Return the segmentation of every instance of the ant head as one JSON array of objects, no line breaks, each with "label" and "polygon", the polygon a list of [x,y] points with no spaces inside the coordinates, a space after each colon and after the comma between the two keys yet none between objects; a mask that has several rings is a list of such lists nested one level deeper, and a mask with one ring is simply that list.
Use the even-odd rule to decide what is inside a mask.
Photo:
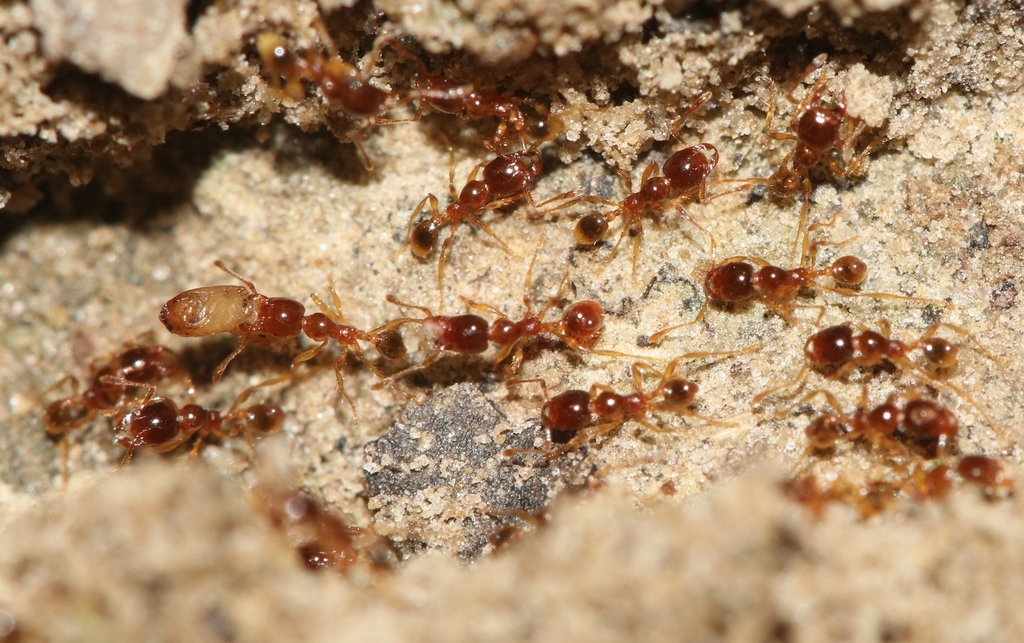
[{"label": "ant head", "polygon": [[269,434],[278,432],[282,428],[285,417],[285,413],[282,408],[273,404],[260,403],[252,406],[245,410],[244,417],[246,425],[258,432],[264,434]]},{"label": "ant head", "polygon": [[857,285],[863,282],[867,275],[868,267],[865,262],[856,257],[847,255],[836,259],[832,264],[830,269],[833,279],[838,283],[844,285]]},{"label": "ant head", "polygon": [[931,338],[921,344],[921,349],[928,362],[937,368],[952,368],[957,364],[959,347],[946,340],[939,338]]},{"label": "ant head", "polygon": [[426,219],[415,226],[411,234],[409,241],[412,251],[417,257],[424,258],[430,255],[434,250],[437,243],[440,224],[432,219]]},{"label": "ant head", "polygon": [[574,235],[577,242],[584,245],[591,245],[595,244],[601,240],[607,232],[609,225],[608,217],[604,213],[593,212],[580,219],[575,226]]},{"label": "ant head", "polygon": [[698,392],[698,387],[695,383],[685,379],[679,378],[674,378],[665,382],[662,386],[662,393],[665,403],[674,407],[685,407],[691,405],[695,399]]},{"label": "ant head", "polygon": [[45,409],[43,416],[44,425],[47,432],[53,436],[60,436],[82,425],[92,417],[92,411],[81,398],[68,398],[50,403]]},{"label": "ant head", "polygon": [[386,329],[379,332],[373,337],[372,342],[378,351],[385,359],[394,360],[400,359],[406,355],[407,350],[401,333],[396,329]]}]

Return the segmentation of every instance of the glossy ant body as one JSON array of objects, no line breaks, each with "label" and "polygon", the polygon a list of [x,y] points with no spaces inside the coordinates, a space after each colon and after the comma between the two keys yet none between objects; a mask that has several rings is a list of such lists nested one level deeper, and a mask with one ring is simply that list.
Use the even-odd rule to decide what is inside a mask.
[{"label": "glossy ant body", "polygon": [[205,440],[213,437],[222,439],[244,434],[251,446],[254,442],[256,433],[269,434],[279,431],[283,425],[285,415],[282,408],[274,404],[260,403],[244,408],[238,408],[255,390],[289,380],[290,376],[280,377],[258,384],[243,391],[225,414],[190,403],[178,408],[169,398],[155,397],[156,386],[146,383],[136,383],[119,377],[103,376],[103,381],[113,385],[143,387],[148,391],[136,408],[121,416],[115,425],[115,442],[128,450],[120,466],[125,466],[130,462],[135,450],[142,448],[159,453],[172,451],[193,437],[198,436],[191,453],[194,458]]},{"label": "glossy ant body", "polygon": [[[687,379],[674,376],[679,361],[719,356],[732,356],[756,350],[756,345],[741,350],[691,353],[672,359],[661,373],[644,362],[635,362],[631,368],[636,393],[618,394],[610,386],[594,384],[589,391],[570,390],[552,397],[548,396],[546,382],[542,379],[511,380],[508,385],[539,383],[546,401],[541,410],[541,423],[548,435],[548,444],[562,443],[558,447],[541,450],[507,450],[504,455],[535,454],[543,456],[543,461],[548,461],[584,444],[593,438],[607,434],[628,421],[635,421],[654,433],[678,431],[657,426],[648,420],[653,412],[663,411],[699,420],[710,425],[724,425],[728,424],[698,414],[689,408],[694,403],[698,390],[697,384]],[[649,372],[660,376],[658,384],[648,393],[643,392],[643,372]]]},{"label": "glossy ant body", "polygon": [[494,136],[485,143],[489,149],[496,150],[514,143],[533,146],[556,138],[565,129],[561,117],[551,115],[547,108],[534,101],[458,82],[444,76],[431,73],[421,58],[396,42],[391,42],[392,47],[417,65],[418,70],[415,76],[416,92],[420,103],[419,110],[424,102],[437,112],[453,115],[465,121],[496,118],[499,122]]},{"label": "glossy ant body", "polygon": [[[627,235],[634,235],[632,267],[635,279],[643,231],[643,217],[647,214],[658,215],[673,204],[681,216],[704,233],[709,233],[678,205],[681,201],[695,196],[702,201],[706,198],[706,180],[718,163],[720,153],[710,143],[700,143],[675,152],[663,163],[660,176],[657,162],[651,162],[642,173],[639,190],[634,193],[632,181],[628,174],[620,172],[620,176],[630,194],[617,203],[592,196],[580,197],[574,200],[608,206],[615,209],[605,212],[593,212],[578,220],[574,230],[575,240],[582,245],[594,245],[604,238],[612,222],[621,216],[624,220],[619,237],[608,259],[614,258],[620,244]],[[673,137],[685,120],[712,96],[708,91],[672,126]],[[543,211],[536,216],[548,214]]]},{"label": "glossy ant body", "polygon": [[362,139],[371,127],[405,122],[411,119],[383,119],[382,115],[402,101],[396,93],[370,85],[371,72],[378,64],[386,37],[378,37],[369,56],[369,61],[362,70],[334,55],[328,57],[313,51],[301,56],[290,49],[282,36],[272,33],[262,33],[257,39],[257,49],[264,67],[271,76],[271,84],[277,91],[293,101],[301,101],[305,95],[304,80],[318,86],[324,99],[331,108],[342,110],[355,117],[364,120],[365,124],[353,137],[367,170],[373,170],[373,164],[362,145]]},{"label": "glossy ant body", "polygon": [[[824,107],[820,101],[828,79],[827,70],[823,70],[819,78],[801,100],[797,101],[793,93],[807,77],[825,65],[828,55],[822,54],[814,59],[788,94],[789,100],[797,105],[788,131],[771,131],[777,99],[774,85],[766,120],[769,139],[795,141],[795,146],[784,158],[777,171],[770,178],[727,179],[720,183],[742,183],[743,185],[715,197],[747,189],[755,185],[766,185],[775,197],[785,197],[802,189],[803,199],[798,230],[803,230],[808,216],[812,186],[809,173],[811,168],[823,161],[835,176],[842,178],[858,173],[875,145],[869,145],[848,164],[841,165],[830,153],[834,150],[842,156],[845,151],[853,146],[865,128],[864,122],[860,122],[850,131],[843,132],[843,125],[847,122],[845,102],[841,101],[833,108]],[[795,261],[800,245],[799,232],[794,242],[791,261]]]},{"label": "glossy ant body", "polygon": [[[987,415],[963,390],[937,378],[933,370],[953,369],[958,363],[959,346],[934,335],[943,327],[963,335],[972,341],[976,350],[993,361],[1002,361],[982,347],[974,335],[962,327],[940,322],[930,325],[917,340],[909,344],[891,337],[891,327],[887,320],[880,320],[880,332],[868,329],[858,324],[859,332],[855,333],[852,324],[846,323],[817,331],[808,338],[804,347],[805,364],[793,380],[760,393],[753,398],[751,405],[755,406],[771,395],[783,390],[804,385],[810,369],[837,369],[829,377],[837,380],[854,368],[871,366],[888,361],[904,370],[952,391],[964,398],[992,424]],[[925,370],[911,361],[910,354],[919,349],[932,370]]]},{"label": "glossy ant body", "polygon": [[[711,301],[733,304],[757,299],[789,323],[797,325],[797,321],[792,315],[792,309],[799,307],[817,308],[819,321],[825,310],[823,306],[797,306],[793,302],[802,288],[812,287],[846,296],[890,300],[912,301],[945,306],[952,305],[940,300],[878,292],[863,292],[850,289],[863,283],[867,276],[868,266],[863,260],[851,255],[841,256],[822,268],[813,268],[817,260],[818,248],[822,245],[841,245],[850,241],[810,243],[809,237],[805,235],[803,256],[799,267],[787,269],[776,266],[761,258],[746,256],[730,257],[718,263],[714,263],[715,242],[712,237],[712,267],[707,271],[704,281],[705,299],[697,315],[692,321],[667,327],[652,334],[648,339],[649,344],[657,344],[673,331],[696,324],[702,320]],[[834,225],[834,217],[827,222],[811,225],[807,234],[819,227]],[[824,278],[832,278],[838,286],[829,286],[820,282]]]},{"label": "glossy ant body", "polygon": [[419,364],[406,368],[375,384],[372,388],[376,390],[392,385],[396,381],[411,373],[426,369],[434,363],[447,351],[461,354],[476,355],[486,352],[489,347],[489,324],[484,318],[473,314],[450,316],[434,315],[428,308],[403,302],[389,293],[385,299],[394,305],[419,310],[425,314],[425,318],[400,318],[388,323],[394,328],[409,323],[416,323],[421,325],[434,344],[432,352]]},{"label": "glossy ant body", "polygon": [[[449,235],[442,243],[438,261],[438,289],[443,300],[443,273],[457,227],[465,223],[479,228],[492,238],[509,254],[514,254],[507,244],[479,218],[483,212],[500,208],[525,198],[534,208],[541,208],[548,204],[575,198],[578,192],[570,191],[556,196],[541,203],[535,203],[530,187],[542,171],[541,155],[534,146],[526,151],[500,155],[483,165],[480,179],[476,178],[481,165],[474,167],[461,191],[457,195],[454,185],[455,163],[452,155],[449,174],[449,190],[451,201],[442,212],[437,198],[429,193],[416,207],[409,219],[407,237],[412,254],[422,259],[430,256],[436,248],[439,232],[445,225],[450,227]],[[430,216],[417,222],[418,217],[429,202]]]},{"label": "glossy ant body", "polygon": [[[333,309],[315,294],[310,295],[321,311],[306,316],[303,304],[288,298],[272,298],[259,294],[253,283],[233,271],[218,259],[215,265],[244,283],[245,287],[225,285],[196,288],[180,294],[168,301],[160,313],[160,320],[172,334],[187,337],[201,337],[226,332],[241,336],[240,345],[215,369],[213,381],[218,383],[230,362],[250,343],[268,343],[305,334],[320,345],[301,354],[293,360],[292,367],[316,356],[332,339],[344,348],[350,348],[359,360],[368,365],[379,378],[383,375],[363,354],[358,341],[369,341],[385,359],[396,360],[405,356],[406,350],[402,337],[396,329],[402,323],[390,322],[367,332],[344,324],[340,301],[332,282],[330,286]],[[334,363],[339,391],[355,413],[354,403],[345,391],[341,371],[345,352]]]},{"label": "glossy ant body", "polygon": [[169,378],[178,377],[185,379],[187,387],[191,390],[191,382],[181,367],[178,355],[170,349],[156,344],[133,342],[125,345],[124,350],[112,356],[100,365],[94,362],[91,368],[92,372],[90,385],[82,394],[78,394],[79,381],[73,376],[67,376],[48,390],[55,390],[70,381],[73,391],[73,396],[49,403],[42,414],[45,429],[49,435],[60,439],[59,446],[61,452],[63,477],[68,480],[68,436],[70,432],[86,424],[98,413],[110,416],[116,414],[128,395],[127,386],[110,380],[112,378],[129,382],[131,387],[150,384]]}]

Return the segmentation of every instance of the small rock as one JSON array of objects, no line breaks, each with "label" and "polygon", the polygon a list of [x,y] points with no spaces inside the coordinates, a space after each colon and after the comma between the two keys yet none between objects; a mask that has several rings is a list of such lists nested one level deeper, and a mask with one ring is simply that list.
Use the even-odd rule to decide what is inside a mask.
[{"label": "small rock", "polygon": [[453,386],[405,412],[384,436],[365,445],[365,472],[369,508],[375,512],[375,529],[392,540],[397,548],[406,554],[423,549],[437,549],[471,559],[488,550],[490,537],[505,526],[523,526],[516,514],[536,514],[558,490],[564,487],[567,473],[556,464],[533,466],[503,456],[505,448],[533,448],[543,432],[539,422],[513,423],[474,385],[466,383]]}]

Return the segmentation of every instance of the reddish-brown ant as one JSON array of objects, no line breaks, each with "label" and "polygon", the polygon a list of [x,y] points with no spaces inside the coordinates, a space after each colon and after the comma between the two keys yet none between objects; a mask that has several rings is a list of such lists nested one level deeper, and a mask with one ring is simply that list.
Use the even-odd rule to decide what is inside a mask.
[{"label": "reddish-brown ant", "polygon": [[727,179],[720,183],[742,183],[743,185],[714,197],[748,189],[755,185],[766,185],[776,197],[784,197],[799,190],[803,191],[800,220],[791,258],[793,263],[800,248],[800,233],[807,221],[812,187],[809,174],[810,169],[823,161],[835,176],[844,177],[857,174],[874,146],[870,145],[849,163],[841,165],[830,153],[835,149],[841,157],[848,148],[852,147],[864,129],[864,123],[860,122],[851,130],[843,131],[843,124],[847,123],[845,102],[841,101],[832,109],[823,106],[820,101],[828,79],[827,70],[823,70],[819,78],[801,100],[797,101],[793,93],[807,77],[825,65],[828,55],[822,54],[814,59],[788,94],[790,101],[797,104],[789,131],[771,131],[776,103],[776,91],[774,85],[767,114],[766,127],[770,139],[795,141],[796,145],[784,158],[778,170],[770,178]]},{"label": "reddish-brown ant", "polygon": [[286,338],[297,337],[303,330],[305,307],[291,298],[269,297],[259,294],[253,283],[233,271],[218,259],[216,266],[241,281],[246,286],[221,285],[196,288],[181,293],[167,302],[160,312],[159,319],[171,333],[184,337],[202,337],[227,332],[241,337],[240,345],[215,369],[213,383],[219,382],[229,363],[251,343],[267,343]]},{"label": "reddish-brown ant", "polygon": [[78,380],[72,376],[67,376],[48,390],[55,390],[70,381],[74,395],[52,402],[46,406],[43,416],[44,427],[50,436],[59,437],[64,477],[68,476],[67,466],[68,434],[91,420],[96,414],[113,415],[124,402],[127,395],[127,387],[107,379],[111,377],[131,382],[133,386],[149,384],[171,377],[183,377],[191,390],[191,383],[180,366],[177,354],[170,349],[156,344],[131,342],[125,345],[124,350],[105,360],[93,363],[90,385],[82,394],[78,394]]},{"label": "reddish-brown ant", "polygon": [[[544,450],[507,450],[505,456],[527,453],[541,455],[546,462],[580,446],[593,438],[607,434],[628,421],[635,421],[653,432],[678,431],[657,426],[648,420],[653,412],[664,411],[699,420],[707,424],[723,426],[728,424],[698,414],[689,408],[695,400],[698,390],[697,383],[674,375],[680,361],[720,356],[732,356],[756,350],[760,346],[756,345],[739,350],[691,353],[672,359],[661,373],[646,363],[637,362],[632,365],[631,371],[636,393],[625,395],[617,393],[609,386],[594,384],[589,391],[569,390],[553,397],[548,396],[546,382],[542,379],[511,380],[508,385],[538,383],[546,400],[541,412],[541,422],[548,435],[549,444],[562,442],[561,446]],[[643,393],[643,372],[650,372],[660,376],[659,382],[650,393]]]},{"label": "reddish-brown ant", "polygon": [[327,56],[314,52],[300,55],[290,50],[284,37],[273,33],[262,33],[257,39],[257,50],[275,88],[293,101],[301,100],[305,96],[304,80],[318,86],[324,99],[330,107],[343,110],[349,114],[365,121],[365,125],[354,135],[353,140],[359,150],[366,169],[373,170],[373,164],[362,145],[362,139],[372,126],[406,122],[411,119],[383,119],[382,115],[401,101],[395,93],[370,85],[371,72],[378,64],[387,37],[378,37],[369,56],[369,62],[360,69],[335,55]]},{"label": "reddish-brown ant", "polygon": [[[364,355],[357,341],[370,341],[384,358],[391,360],[401,359],[406,353],[405,343],[396,328],[403,322],[388,323],[367,332],[343,324],[340,300],[332,283],[330,287],[333,309],[314,293],[310,295],[321,311],[306,316],[303,304],[288,298],[270,298],[258,293],[253,283],[231,270],[219,260],[215,265],[243,282],[245,286],[210,286],[189,290],[169,300],[161,312],[160,319],[171,333],[187,337],[201,337],[228,331],[241,337],[241,344],[215,370],[213,381],[218,382],[230,362],[250,343],[265,343],[298,336],[303,333],[320,344],[296,357],[291,367],[315,357],[332,339],[344,348],[350,348],[359,360],[368,365],[379,378],[384,376]],[[356,414],[354,403],[345,391],[341,370],[344,353],[335,362],[335,372],[340,394]]]},{"label": "reddish-brown ant", "polygon": [[[880,333],[858,325],[860,332],[856,334],[851,324],[847,323],[822,329],[809,337],[804,346],[805,363],[794,379],[760,393],[751,400],[754,407],[771,395],[788,388],[804,386],[810,369],[836,368],[829,378],[838,379],[853,368],[876,365],[886,360],[909,373],[955,393],[969,402],[985,419],[990,425],[995,425],[985,411],[962,389],[938,378],[933,371],[937,369],[950,369],[957,366],[959,347],[947,340],[933,336],[939,330],[945,328],[961,334],[972,341],[976,350],[993,361],[1004,361],[984,349],[973,334],[961,327],[941,322],[930,325],[917,341],[910,344],[891,338],[891,329],[887,320],[880,320]],[[919,367],[910,358],[910,353],[920,349],[932,370]]]},{"label": "reddish-brown ant", "polygon": [[[426,258],[435,250],[439,232],[446,224],[450,229],[449,234],[442,244],[438,261],[438,289],[443,300],[443,272],[457,227],[463,223],[478,227],[493,239],[509,254],[514,254],[507,244],[482,221],[480,216],[484,211],[497,209],[524,198],[536,209],[551,203],[575,198],[578,192],[570,191],[556,196],[541,203],[536,203],[529,186],[540,174],[542,167],[541,155],[534,146],[526,151],[500,155],[483,165],[481,180],[476,178],[481,165],[474,167],[462,191],[456,195],[454,184],[455,163],[452,155],[449,174],[449,188],[451,202],[442,212],[437,198],[429,193],[416,207],[409,219],[407,237],[412,253],[420,258]],[[417,223],[417,218],[429,202],[431,215]]]},{"label": "reddish-brown ant", "polygon": [[[643,172],[639,190],[633,193],[633,183],[628,174],[620,171],[620,176],[630,194],[617,203],[592,196],[584,196],[573,200],[603,205],[614,208],[606,212],[593,212],[580,219],[575,226],[574,235],[577,242],[583,245],[594,245],[604,238],[612,222],[621,216],[624,220],[619,237],[609,257],[614,257],[623,239],[628,235],[634,236],[632,264],[634,279],[636,274],[640,248],[643,236],[643,217],[647,214],[659,214],[670,206],[675,206],[680,215],[704,233],[709,233],[678,205],[685,199],[695,196],[704,201],[706,195],[706,180],[719,161],[719,152],[710,143],[700,143],[675,152],[661,165],[662,176],[657,176],[659,170],[657,162],[650,163]],[[708,91],[700,97],[672,127],[673,136],[690,115],[712,97]],[[539,212],[536,216],[542,216],[548,212]]]},{"label": "reddish-brown ant", "polygon": [[[805,236],[803,257],[800,266],[790,269],[778,267],[761,258],[745,256],[730,257],[718,263],[714,262],[716,243],[712,237],[712,266],[704,276],[705,299],[697,315],[692,321],[667,327],[651,335],[648,339],[649,344],[657,344],[673,331],[696,324],[702,320],[711,302],[737,303],[757,299],[791,324],[799,324],[791,314],[795,307],[810,307],[819,309],[818,320],[824,313],[824,306],[797,306],[793,302],[802,288],[812,287],[846,296],[890,300],[912,301],[945,306],[952,305],[940,300],[878,292],[863,292],[850,289],[861,284],[867,277],[868,265],[860,259],[850,255],[839,257],[823,268],[813,268],[817,260],[818,248],[822,245],[841,245],[849,242],[810,242],[809,236]],[[829,221],[811,225],[807,234],[820,227],[834,225],[834,215]],[[824,278],[832,278],[838,286],[829,286],[820,282]]]},{"label": "reddish-brown ant", "polygon": [[551,115],[547,108],[531,100],[500,93],[492,89],[482,89],[455,81],[449,78],[431,73],[421,58],[396,42],[392,42],[390,46],[417,64],[418,70],[415,76],[416,92],[421,104],[425,103],[438,112],[454,115],[466,121],[496,117],[499,122],[495,135],[486,144],[491,149],[506,147],[508,143],[514,143],[535,145],[555,138],[565,129],[561,118]]},{"label": "reddish-brown ant", "polygon": [[103,382],[124,387],[133,386],[146,389],[147,393],[134,409],[120,417],[115,426],[115,442],[128,450],[120,466],[125,466],[131,461],[134,451],[141,448],[160,453],[171,451],[198,435],[191,453],[194,458],[205,440],[211,437],[224,439],[243,433],[250,444],[254,443],[255,433],[270,434],[282,429],[285,413],[278,405],[261,403],[244,408],[238,408],[255,390],[289,380],[290,376],[275,378],[251,387],[241,393],[226,413],[207,409],[191,402],[179,408],[169,398],[155,397],[156,386],[146,383],[136,383],[120,377],[102,376]]}]

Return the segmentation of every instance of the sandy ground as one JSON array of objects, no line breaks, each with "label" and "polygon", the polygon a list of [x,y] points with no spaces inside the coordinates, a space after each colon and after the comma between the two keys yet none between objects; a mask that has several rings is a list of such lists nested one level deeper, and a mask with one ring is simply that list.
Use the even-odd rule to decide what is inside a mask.
[{"label": "sandy ground", "polygon": [[[146,2],[122,2],[122,11],[91,12],[91,3],[11,2],[0,6],[0,227],[0,427],[0,636],[13,640],[263,640],[296,639],[453,640],[1008,641],[1020,639],[1021,509],[1017,498],[991,503],[969,486],[942,502],[901,501],[865,522],[852,507],[832,506],[819,521],[784,496],[778,485],[805,451],[804,428],[823,403],[774,417],[775,404],[751,412],[751,397],[796,375],[816,310],[798,309],[792,325],[759,304],[711,307],[703,321],[648,349],[646,336],[698,313],[709,239],[677,215],[647,223],[635,276],[629,237],[612,260],[610,243],[591,250],[574,247],[571,228],[586,206],[531,221],[521,206],[486,217],[513,255],[476,229],[458,229],[439,304],[435,260],[417,260],[404,244],[408,216],[428,192],[446,202],[451,140],[457,190],[475,165],[494,156],[480,144],[493,122],[465,123],[444,115],[373,129],[363,141],[376,170],[367,172],[349,139],[359,126],[325,106],[314,89],[297,104],[280,101],[261,74],[253,37],[270,28],[302,47],[325,49],[324,28],[347,60],[367,52],[380,27],[406,35],[446,76],[524,89],[565,115],[565,138],[544,148],[545,169],[533,192],[539,200],[573,189],[615,200],[627,195],[616,166],[638,183],[643,168],[684,146],[669,135],[670,124],[705,90],[714,98],[679,134],[686,144],[708,141],[721,151],[716,180],[771,174],[793,144],[767,141],[763,130],[773,82],[781,88],[775,127],[785,129],[795,107],[785,94],[815,54],[830,53],[827,106],[844,97],[850,114],[870,124],[862,144],[879,139],[862,176],[843,181],[815,169],[811,218],[836,221],[821,237],[849,244],[822,247],[822,260],[855,253],[872,268],[863,290],[945,300],[949,306],[813,292],[798,303],[825,307],[821,324],[890,322],[895,336],[910,342],[937,320],[965,328],[1005,364],[968,349],[950,380],[974,401],[939,391],[962,423],[958,451],[998,456],[1019,479],[1022,372],[1019,291],[1022,238],[1021,24],[1012,5],[985,3],[755,3],[727,10],[709,4],[577,1],[560,13],[544,2],[468,1],[329,8],[310,3],[245,2],[174,7],[157,37],[124,41],[135,57],[102,51],[135,20],[152,28]],[[344,519],[391,538],[402,563],[394,573],[310,574],[283,537],[246,498],[255,479],[252,453],[241,439],[205,446],[199,459],[143,457],[123,472],[104,417],[71,436],[67,490],[57,447],[43,432],[41,396],[66,374],[86,380],[90,362],[147,331],[182,354],[196,375],[200,403],[225,409],[244,388],[287,371],[295,343],[244,352],[215,387],[208,376],[233,346],[231,338],[190,340],[169,336],[156,317],[164,301],[188,288],[233,282],[212,264],[219,258],[267,294],[309,301],[334,279],[349,322],[366,329],[399,315],[384,294],[453,314],[465,312],[468,298],[520,316],[526,267],[537,252],[529,295],[542,307],[568,270],[567,298],[595,298],[610,313],[598,347],[664,361],[688,352],[762,347],[739,356],[682,363],[701,390],[695,413],[729,423],[727,427],[663,413],[660,433],[633,422],[542,468],[501,457],[502,449],[539,438],[540,393],[535,386],[509,392],[485,356],[447,358],[402,385],[423,407],[389,389],[373,391],[373,373],[352,358],[342,372],[359,418],[338,396],[329,353],[295,382],[258,394],[288,412],[283,434],[263,447],[285,457],[289,478]],[[748,254],[787,266],[801,204],[755,191],[686,206],[717,241],[717,257]],[[630,391],[632,359],[601,358],[542,343],[528,350],[519,378],[545,378],[552,393],[599,384]],[[877,453],[853,444],[809,463],[823,480],[863,481],[879,470]],[[828,388],[849,411],[859,402],[863,373],[838,383],[812,373],[807,389]],[[387,52],[377,73],[395,89],[408,88],[415,66]],[[914,381],[898,370],[880,369],[869,384],[873,404]],[[525,535],[496,552],[488,537],[506,525]],[[414,361],[426,355],[418,327],[403,329]],[[515,515],[550,505],[550,521],[531,527]]]}]

